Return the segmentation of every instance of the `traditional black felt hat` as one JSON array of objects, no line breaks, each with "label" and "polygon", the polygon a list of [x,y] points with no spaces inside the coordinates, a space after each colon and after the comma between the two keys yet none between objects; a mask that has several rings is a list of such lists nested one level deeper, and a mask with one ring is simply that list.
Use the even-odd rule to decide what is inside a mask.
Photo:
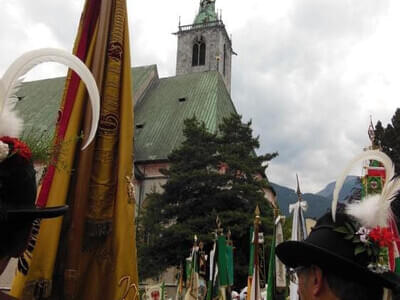
[{"label": "traditional black felt hat", "polygon": [[69,206],[62,206],[46,208],[41,208],[35,207],[35,202],[37,190],[36,179],[36,173],[31,160],[31,154],[29,148],[22,142],[15,138],[5,137],[1,137],[0,142],[0,222],[6,222],[24,220],[28,221],[40,218],[53,218],[63,215],[67,210]]},{"label": "traditional black felt hat", "polygon": [[331,212],[324,215],[319,219],[308,237],[303,241],[287,241],[278,245],[276,249],[276,254],[283,263],[289,267],[294,268],[300,266],[307,266],[316,265],[326,270],[345,278],[364,283],[377,285],[397,291],[400,291],[400,277],[394,273],[389,271],[379,272],[373,272],[369,266],[371,263],[371,257],[365,252],[356,255],[355,249],[356,245],[351,239],[345,239],[346,235],[336,230],[338,228],[354,222],[352,218],[343,212],[336,212],[336,222],[333,221]]}]

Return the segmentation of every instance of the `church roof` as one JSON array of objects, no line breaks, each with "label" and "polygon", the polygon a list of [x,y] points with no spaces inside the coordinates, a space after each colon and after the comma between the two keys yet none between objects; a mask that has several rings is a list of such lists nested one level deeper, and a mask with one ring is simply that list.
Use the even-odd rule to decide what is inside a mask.
[{"label": "church roof", "polygon": [[[52,133],[57,119],[65,81],[65,77],[55,78],[28,82],[24,82],[17,94],[20,101],[18,102],[16,107],[24,121],[24,134],[29,134],[31,131],[36,134],[47,131]],[[140,99],[148,84],[149,80],[153,73],[157,73],[157,69],[156,65],[151,65],[132,68],[133,93],[134,99]]]},{"label": "church roof", "polygon": [[[183,120],[194,115],[200,120],[205,122],[207,128],[211,131],[215,132],[223,117],[227,117],[232,113],[237,113],[220,74],[216,71],[189,74],[159,79],[156,64],[151,66],[137,67],[132,68],[132,77],[133,93],[135,101],[135,158],[136,162],[143,161],[165,160],[170,152],[183,141]],[[53,133],[62,96],[65,78],[48,79],[23,83],[17,95],[20,100],[16,107],[25,121],[25,134],[33,134],[50,138]]]},{"label": "church roof", "polygon": [[193,73],[161,79],[144,97],[142,101],[135,107],[135,122],[136,126],[135,137],[135,158],[136,162],[154,160],[166,160],[169,153],[183,142],[183,121],[195,115],[198,120],[205,122],[206,128],[212,132],[216,131],[223,117],[228,117],[232,113],[237,113],[221,76],[217,71]]}]

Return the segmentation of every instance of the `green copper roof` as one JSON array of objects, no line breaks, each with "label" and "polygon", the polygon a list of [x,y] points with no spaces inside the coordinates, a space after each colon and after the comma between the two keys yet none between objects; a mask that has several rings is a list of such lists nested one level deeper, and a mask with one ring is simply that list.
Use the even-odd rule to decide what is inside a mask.
[{"label": "green copper roof", "polygon": [[[24,134],[30,134],[31,130],[35,134],[46,131],[50,134],[53,132],[58,115],[58,111],[62,97],[65,80],[65,76],[60,78],[57,78],[41,80],[23,83],[17,94],[20,100],[17,104],[17,109],[24,120]],[[140,98],[145,90],[145,85],[149,83],[149,78],[155,73],[157,73],[156,65],[137,67],[132,68],[132,76],[134,96],[135,99]]]},{"label": "green copper roof", "polygon": [[[223,117],[227,117],[232,113],[236,113],[234,106],[220,74],[216,71],[194,73],[173,77],[158,79],[157,68],[154,66],[136,67],[132,69],[134,97],[140,97],[135,106],[135,157],[136,161],[162,160],[167,159],[168,154],[183,141],[183,120],[194,115],[200,120],[204,122],[209,130],[215,132]],[[24,134],[44,134],[48,132],[48,137],[53,134],[63,90],[65,78],[56,78],[24,83],[17,94],[20,99],[17,108],[25,122],[25,129]]]},{"label": "green copper roof", "polygon": [[16,107],[24,121],[24,134],[36,134],[46,132],[53,133],[54,127],[58,114],[64,86],[65,78],[55,78],[53,79],[48,79],[23,83],[17,94],[18,98],[20,99]]},{"label": "green copper roof", "polygon": [[135,108],[135,122],[136,126],[135,137],[135,161],[162,160],[167,159],[168,154],[175,148],[181,144],[184,138],[182,133],[184,120],[194,115],[200,120],[205,122],[206,126],[210,131],[215,132],[223,117],[227,117],[232,113],[236,113],[235,109],[221,76],[217,71],[193,73],[161,79],[158,84],[145,95],[143,99]]},{"label": "green copper roof", "polygon": [[202,0],[200,4],[200,8],[198,13],[193,23],[195,24],[199,24],[204,23],[217,21],[218,20],[217,15],[215,11],[215,0]]},{"label": "green copper roof", "polygon": [[[137,94],[141,91],[139,90],[145,89],[150,78],[153,74],[157,74],[157,66],[155,65],[151,65],[147,66],[143,66],[137,67],[132,68],[132,75],[133,95],[134,99],[140,98],[141,95]],[[158,79],[158,74],[157,77]]]}]

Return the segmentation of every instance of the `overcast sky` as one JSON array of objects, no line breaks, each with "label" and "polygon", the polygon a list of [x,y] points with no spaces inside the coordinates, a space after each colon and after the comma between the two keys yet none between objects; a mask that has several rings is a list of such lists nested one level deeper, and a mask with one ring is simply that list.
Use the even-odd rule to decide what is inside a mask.
[{"label": "overcast sky", "polygon": [[[295,173],[299,174],[302,192],[317,192],[337,177],[350,159],[369,144],[367,130],[371,114],[375,123],[380,119],[386,126],[400,103],[400,41],[398,32],[400,27],[400,0],[284,0],[276,1],[254,0],[216,0],[217,9],[222,10],[222,18],[233,41],[233,48],[238,54],[233,60],[232,97],[238,111],[246,121],[252,119],[255,135],[260,135],[261,153],[278,151],[280,156],[271,162],[267,174],[272,182],[295,188]],[[0,74],[3,74],[8,65],[17,57],[26,51],[44,47],[58,47],[71,52],[84,0],[0,0]],[[191,24],[199,6],[199,0],[128,0],[132,58],[133,66],[156,64],[162,77],[175,75],[176,51],[176,37],[171,34],[177,30],[179,15],[183,24]],[[64,68],[50,64],[32,71],[27,80],[63,75]]]}]

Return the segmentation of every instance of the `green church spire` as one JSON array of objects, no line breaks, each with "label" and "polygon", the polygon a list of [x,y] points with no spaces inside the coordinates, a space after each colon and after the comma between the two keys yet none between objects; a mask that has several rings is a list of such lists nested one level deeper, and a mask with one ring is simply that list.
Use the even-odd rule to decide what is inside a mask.
[{"label": "green church spire", "polygon": [[212,22],[219,20],[215,11],[215,1],[217,0],[201,0],[200,5],[199,11],[194,21],[194,24],[198,24]]}]

